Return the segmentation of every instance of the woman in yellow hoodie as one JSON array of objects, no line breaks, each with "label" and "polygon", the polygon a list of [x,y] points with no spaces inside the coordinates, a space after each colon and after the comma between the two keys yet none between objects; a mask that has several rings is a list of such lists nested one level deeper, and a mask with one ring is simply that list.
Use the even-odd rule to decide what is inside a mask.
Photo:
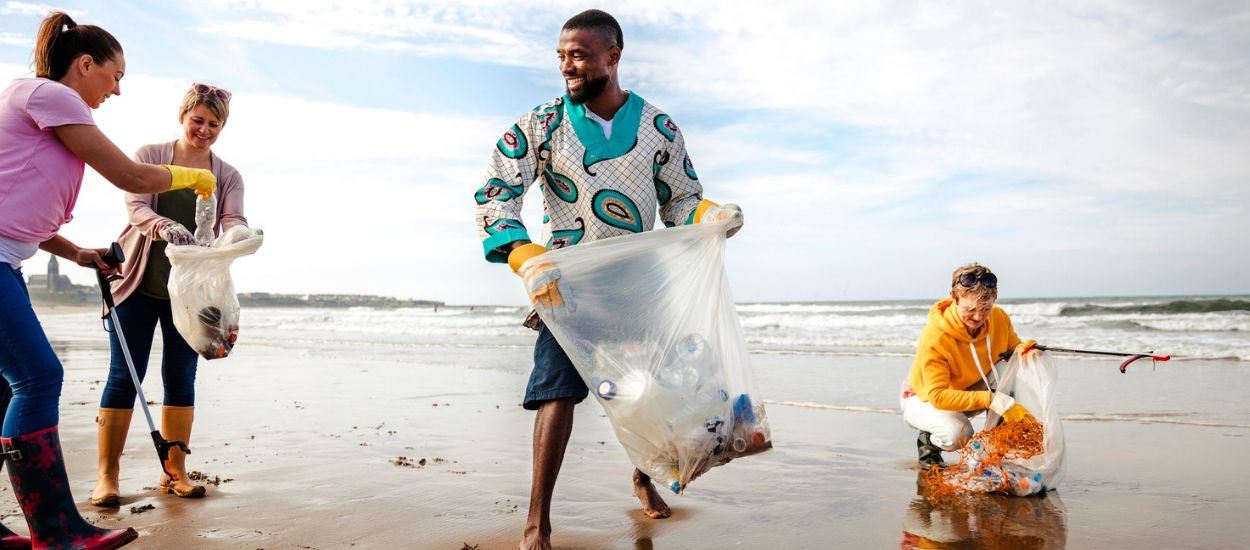
[{"label": "woman in yellow hoodie", "polygon": [[997,384],[994,363],[1014,350],[1024,352],[1032,348],[1035,341],[1022,342],[1015,332],[1007,313],[994,305],[997,298],[997,278],[987,267],[974,263],[959,267],[953,274],[951,296],[940,300],[929,311],[927,324],[921,333],[914,362],[902,385],[900,404],[906,423],[920,431],[918,442],[919,462],[925,466],[942,465],[941,450],[952,451],[964,446],[974,433],[970,418],[988,409],[998,414],[1007,422],[1034,420],[1032,415],[1010,396],[993,391]]}]

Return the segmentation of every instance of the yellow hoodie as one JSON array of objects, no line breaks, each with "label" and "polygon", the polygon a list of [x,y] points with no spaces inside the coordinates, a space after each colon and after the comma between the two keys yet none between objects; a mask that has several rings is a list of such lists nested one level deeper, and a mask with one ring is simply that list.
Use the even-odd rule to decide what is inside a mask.
[{"label": "yellow hoodie", "polygon": [[[990,368],[1001,354],[1016,347],[1021,342],[1012,326],[1009,316],[1000,308],[994,305],[988,321],[975,339],[969,335],[950,297],[936,303],[929,311],[928,322],[921,333],[915,359],[909,374],[910,385],[922,401],[929,402],[937,409],[955,411],[968,411],[988,409],[992,400],[991,391],[965,391],[969,387],[982,380],[981,374],[989,377]],[[974,346],[983,371],[979,374],[969,343]],[[994,349],[987,350],[987,339]]]}]

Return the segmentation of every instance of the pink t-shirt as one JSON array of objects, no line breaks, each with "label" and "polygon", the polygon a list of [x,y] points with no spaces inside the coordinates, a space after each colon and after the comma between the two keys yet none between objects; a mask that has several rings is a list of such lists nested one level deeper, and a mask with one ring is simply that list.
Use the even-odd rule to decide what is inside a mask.
[{"label": "pink t-shirt", "polygon": [[62,225],[69,222],[82,182],[85,164],[62,143],[53,130],[57,126],[77,124],[94,125],[90,107],[74,90],[58,82],[43,78],[18,78],[0,94],[0,235],[14,241],[29,243],[43,242],[56,234]]}]

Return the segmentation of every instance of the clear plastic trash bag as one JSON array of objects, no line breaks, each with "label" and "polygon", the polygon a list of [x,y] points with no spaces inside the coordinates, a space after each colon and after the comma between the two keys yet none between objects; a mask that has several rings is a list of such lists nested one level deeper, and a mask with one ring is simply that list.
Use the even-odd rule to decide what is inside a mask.
[{"label": "clear plastic trash bag", "polygon": [[633,464],[657,482],[679,493],[694,479],[712,467],[771,448],[771,436],[762,401],[756,389],[736,311],[724,270],[725,234],[729,221],[672,228],[607,239],[551,251],[531,259],[519,270],[535,308],[603,408]]},{"label": "clear plastic trash bag", "polygon": [[[987,451],[976,440],[960,451],[966,455],[960,466],[969,475],[960,483],[971,492],[993,492],[1008,485],[1010,494],[1021,496],[1032,495],[1055,487],[1062,480],[1065,447],[1061,419],[1056,403],[1056,392],[1058,371],[1051,357],[1043,350],[1024,354],[1015,353],[1001,372],[997,390],[1013,396],[1017,403],[1028,409],[1043,426],[1043,451],[1027,459],[1005,458],[1000,466],[988,466],[978,475],[974,475]],[[990,411],[987,415],[985,426],[997,426],[1000,416]]]},{"label": "clear plastic trash bag", "polygon": [[255,253],[263,243],[263,231],[237,225],[212,241],[209,246],[189,245],[165,247],[171,266],[168,285],[174,325],[190,347],[203,357],[209,360],[228,356],[237,340],[239,326],[240,308],[229,270],[231,263],[237,258]]}]

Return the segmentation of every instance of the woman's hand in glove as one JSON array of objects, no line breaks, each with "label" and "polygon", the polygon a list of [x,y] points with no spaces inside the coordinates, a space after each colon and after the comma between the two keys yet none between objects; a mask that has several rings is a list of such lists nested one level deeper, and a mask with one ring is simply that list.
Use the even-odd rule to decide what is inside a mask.
[{"label": "woman's hand in glove", "polygon": [[174,245],[190,245],[195,244],[194,236],[181,224],[175,222],[166,225],[158,231],[159,236],[168,243]]}]

